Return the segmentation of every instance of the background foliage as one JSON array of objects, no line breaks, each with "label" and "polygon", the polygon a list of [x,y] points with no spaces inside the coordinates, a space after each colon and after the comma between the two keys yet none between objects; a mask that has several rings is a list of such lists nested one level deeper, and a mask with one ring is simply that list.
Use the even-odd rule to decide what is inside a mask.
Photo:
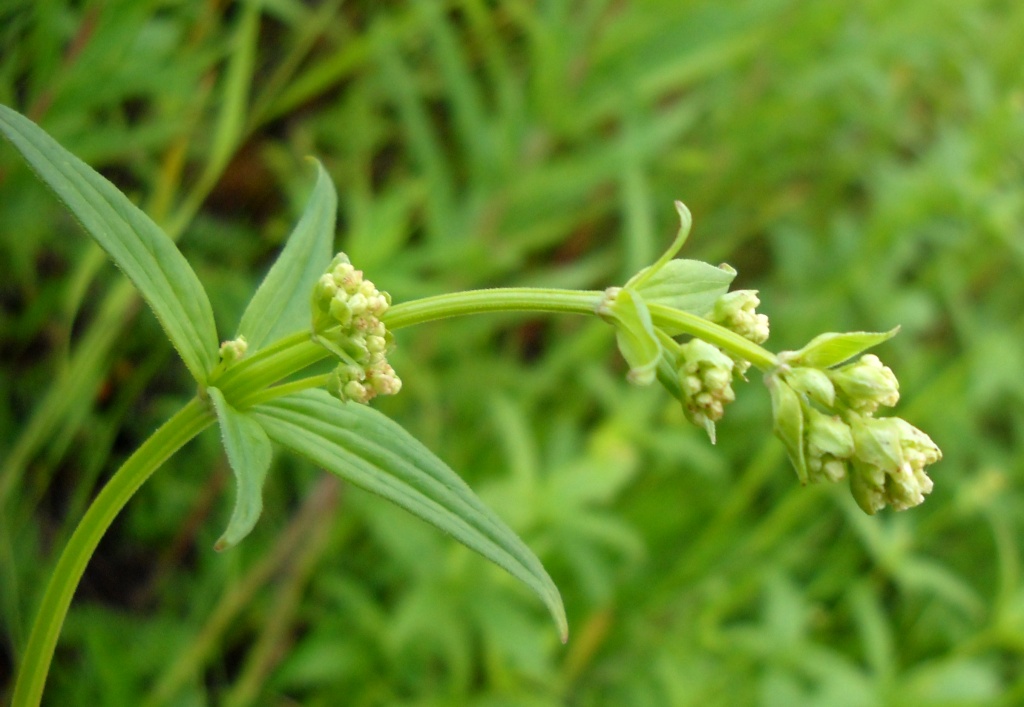
[{"label": "background foliage", "polygon": [[[249,540],[222,556],[210,550],[230,511],[230,473],[212,431],[184,450],[134,498],[89,567],[62,637],[47,694],[53,704],[652,705],[1010,705],[1024,702],[1024,579],[1020,576],[1024,415],[1024,90],[1024,5],[1008,0],[818,3],[795,0],[366,2],[268,0],[261,6],[219,2],[10,0],[0,7],[0,101],[28,114],[70,150],[109,176],[176,237],[208,288],[225,338],[296,217],[312,183],[303,155],[318,154],[339,186],[339,246],[397,300],[468,287],[523,284],[597,288],[619,283],[657,255],[675,229],[674,198],[691,206],[696,228],[684,255],[737,266],[740,286],[758,288],[773,323],[772,349],[796,348],[821,330],[904,328],[880,353],[903,381],[898,413],[929,432],[945,451],[932,497],[918,510],[866,518],[842,489],[800,488],[770,430],[767,393],[756,383],[743,387],[712,448],[663,391],[628,387],[608,326],[570,318],[479,317],[401,331],[395,363],[406,385],[400,397],[379,404],[463,475],[539,553],[563,591],[574,634],[563,648],[539,604],[502,572],[405,514],[282,454],[268,480],[265,515]],[[0,627],[0,700],[7,692],[35,605],[57,554],[98,485],[193,390],[151,315],[8,147],[0,151]]]}]

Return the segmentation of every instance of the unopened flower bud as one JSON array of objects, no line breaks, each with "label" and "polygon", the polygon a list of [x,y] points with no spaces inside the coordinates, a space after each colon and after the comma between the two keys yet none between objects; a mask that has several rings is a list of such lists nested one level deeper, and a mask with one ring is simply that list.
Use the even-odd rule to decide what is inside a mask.
[{"label": "unopened flower bud", "polygon": [[248,344],[245,336],[239,336],[237,339],[226,341],[221,344],[219,351],[219,355],[222,362],[226,365],[230,365],[243,357],[247,350]]},{"label": "unopened flower bud", "polygon": [[359,292],[358,292],[349,296],[347,304],[353,316],[358,316],[364,313],[367,307],[367,298]]},{"label": "unopened flower bud", "polygon": [[367,382],[372,388],[376,394],[389,395],[397,394],[401,389],[402,383],[392,367],[386,361],[382,361],[367,370]]},{"label": "unopened flower bud", "polygon": [[327,302],[334,296],[338,289],[338,287],[333,278],[329,273],[324,273],[318,280],[315,286],[314,295],[314,299],[321,302]]},{"label": "unopened flower bud", "polygon": [[854,443],[850,427],[840,417],[826,415],[808,405],[805,410],[805,436],[806,458],[810,481],[838,481],[845,477],[847,461],[854,453]]},{"label": "unopened flower bud", "polygon": [[865,414],[872,414],[881,406],[892,407],[899,401],[899,383],[891,369],[883,365],[875,354],[865,354],[855,362],[826,372],[852,409]]},{"label": "unopened flower bud", "polygon": [[[353,316],[353,311],[346,297],[335,297],[330,300],[328,310],[335,324],[339,324],[343,326],[349,323]],[[342,291],[340,294],[345,295]]]},{"label": "unopened flower bud", "polygon": [[735,290],[724,294],[716,301],[708,319],[725,327],[739,334],[752,342],[759,344],[767,340],[769,336],[769,318],[763,314],[756,313],[755,309],[761,303],[755,290]]},{"label": "unopened flower bud", "polygon": [[785,373],[786,381],[797,391],[817,403],[827,408],[833,408],[835,400],[835,389],[827,374],[820,369],[804,367],[794,367]]},{"label": "unopened flower bud", "polygon": [[368,403],[373,397],[371,390],[361,383],[357,381],[350,381],[340,388],[342,401],[349,400],[359,403],[364,404]]},{"label": "unopened flower bud", "polygon": [[700,339],[693,339],[680,347],[680,354],[678,372],[680,387],[683,394],[684,412],[691,422],[708,430],[709,434],[713,435],[713,423],[721,419],[724,413],[724,406],[736,398],[731,385],[733,375],[734,361],[728,356],[716,347]]},{"label": "unopened flower bud", "polygon": [[933,488],[933,482],[925,472],[925,468],[943,458],[941,451],[928,435],[900,418],[894,417],[877,419],[867,416],[854,415],[850,419],[855,449],[851,487],[858,502],[865,511],[872,514],[886,505],[892,505],[894,509],[901,510],[919,505]]}]

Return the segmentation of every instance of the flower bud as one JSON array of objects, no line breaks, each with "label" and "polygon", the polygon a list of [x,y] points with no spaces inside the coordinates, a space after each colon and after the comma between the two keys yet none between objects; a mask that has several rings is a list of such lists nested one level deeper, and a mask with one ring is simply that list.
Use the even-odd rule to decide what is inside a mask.
[{"label": "flower bud", "polygon": [[401,388],[401,381],[386,361],[386,355],[394,340],[381,319],[390,305],[390,295],[379,291],[370,280],[365,279],[362,271],[355,269],[344,253],[339,253],[332,261],[327,271],[315,284],[312,301],[313,327],[315,338],[344,362],[335,371],[328,386],[331,391],[343,400],[366,403],[378,394],[394,394]]},{"label": "flower bud", "polygon": [[382,360],[367,370],[367,384],[373,389],[374,394],[391,395],[396,394],[401,390],[402,382],[393,369],[387,362]]},{"label": "flower bud", "polygon": [[833,408],[835,401],[835,389],[831,381],[824,371],[818,369],[805,367],[796,367],[789,370],[784,374],[787,382],[798,392],[806,396],[811,400],[827,408]]},{"label": "flower bud", "polygon": [[725,327],[739,334],[752,342],[759,344],[767,340],[769,336],[769,318],[763,314],[756,313],[755,308],[761,303],[755,290],[736,290],[724,294],[716,301],[708,319]]},{"label": "flower bud", "polygon": [[886,505],[892,505],[894,509],[901,510],[919,505],[933,488],[933,482],[925,472],[925,467],[942,459],[941,451],[928,435],[900,418],[894,417],[877,419],[868,416],[852,415],[850,420],[855,450],[851,487],[858,502],[865,511],[872,514]]},{"label": "flower bud", "polygon": [[338,289],[338,287],[330,273],[324,273],[318,280],[315,286],[314,293],[314,301],[325,303],[331,301]]},{"label": "flower bud", "polygon": [[221,344],[219,351],[220,360],[228,366],[242,358],[246,353],[248,345],[245,336],[239,336],[237,339],[226,341]]},{"label": "flower bud", "polygon": [[852,409],[865,414],[875,413],[880,405],[888,407],[894,406],[899,400],[899,383],[891,369],[883,365],[875,354],[865,354],[858,361],[826,372],[829,377]]},{"label": "flower bud", "polygon": [[716,347],[700,339],[693,339],[680,347],[678,374],[680,386],[683,395],[684,413],[691,422],[706,429],[713,435],[713,423],[721,419],[724,413],[724,406],[736,398],[731,385],[733,375],[734,361],[728,356]]},{"label": "flower bud", "polygon": [[854,454],[854,444],[851,429],[840,417],[826,415],[808,405],[805,409],[805,438],[806,458],[810,481],[838,481],[846,476],[847,460]]}]

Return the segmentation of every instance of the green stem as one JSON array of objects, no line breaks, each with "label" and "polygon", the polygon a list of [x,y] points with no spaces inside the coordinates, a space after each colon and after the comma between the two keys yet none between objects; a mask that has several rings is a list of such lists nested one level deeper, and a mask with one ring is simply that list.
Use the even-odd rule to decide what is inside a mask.
[{"label": "green stem", "polygon": [[290,349],[310,341],[310,331],[300,331],[277,340],[266,347],[241,359],[225,371],[211,375],[208,384],[219,388],[223,391],[225,387],[230,388],[233,382],[244,375],[252,368],[264,364],[270,359],[283,354]]},{"label": "green stem", "polygon": [[277,398],[289,395],[309,389],[326,387],[331,377],[330,373],[304,378],[242,395],[236,403],[238,409],[243,410],[253,406],[268,402]]},{"label": "green stem", "polygon": [[604,296],[604,292],[540,288],[497,288],[491,289],[471,290],[428,297],[394,305],[384,314],[384,322],[389,329],[394,330],[435,320],[464,315],[506,311],[528,311],[562,313],[594,314]]},{"label": "green stem", "polygon": [[214,422],[214,416],[204,403],[197,398],[192,400],[154,433],[117,471],[90,506],[68,542],[51,577],[35,619],[18,676],[12,704],[22,707],[39,705],[60,631],[75,591],[87,564],[104,534],[125,504],[158,467],[175,452]]},{"label": "green stem", "polygon": [[329,356],[328,351],[311,339],[309,333],[304,333],[302,338],[293,342],[290,347],[283,349],[243,370],[243,374],[231,377],[225,374],[218,385],[226,399],[237,405],[242,405],[241,398],[263,389]]},{"label": "green stem", "polygon": [[771,370],[780,364],[775,354],[732,331],[696,315],[659,304],[648,304],[653,323],[657,328],[668,328],[670,335],[678,332],[692,335],[718,346],[726,351],[746,360],[763,371]]}]

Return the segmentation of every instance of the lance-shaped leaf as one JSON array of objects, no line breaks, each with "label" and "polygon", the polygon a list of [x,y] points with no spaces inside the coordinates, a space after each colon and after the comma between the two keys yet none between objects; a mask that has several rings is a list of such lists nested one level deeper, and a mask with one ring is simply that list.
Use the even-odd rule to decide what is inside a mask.
[{"label": "lance-shaped leaf", "polygon": [[646,303],[662,305],[701,316],[707,315],[712,309],[716,300],[727,291],[736,274],[735,270],[726,265],[716,267],[704,262],[692,260],[673,260],[687,239],[692,225],[692,217],[686,206],[677,200],[675,206],[680,217],[680,228],[674,241],[656,262],[633,276],[623,288],[640,294]]},{"label": "lance-shaped leaf", "polygon": [[272,460],[272,449],[268,436],[258,421],[245,412],[238,411],[228,403],[219,389],[211,387],[206,390],[213,404],[218,420],[226,453],[236,481],[236,500],[227,529],[213,547],[219,551],[233,547],[250,533],[262,512],[262,488]]},{"label": "lance-shaped leaf", "polygon": [[245,335],[251,351],[256,351],[266,343],[308,328],[310,324],[309,303],[314,284],[330,263],[335,231],[337,200],[335,188],[328,174],[317,160],[312,160],[316,167],[316,180],[312,194],[298,223],[290,235],[283,249],[248,305],[241,319],[237,336]]},{"label": "lance-shaped leaf", "polygon": [[538,559],[508,526],[480,500],[457,474],[394,421],[369,407],[353,403],[342,404],[322,390],[308,390],[294,395],[254,407],[253,412],[272,440],[292,450],[355,485],[389,500],[438,528],[498,565],[523,582],[542,599],[554,619],[563,640],[567,638],[567,623],[559,592]]},{"label": "lance-shaped leaf", "polygon": [[44,183],[53,191],[85,229],[133,283],[154,313],[193,377],[202,385],[217,359],[218,341],[211,307],[207,295],[194,271],[172,241],[156,224],[109,181],[62,147],[32,121],[6,106],[0,105],[0,130],[20,153]]},{"label": "lance-shaped leaf", "polygon": [[[643,298],[648,304],[659,304],[700,316],[706,316],[712,310],[716,301],[727,291],[736,274],[735,270],[728,266],[717,267],[701,261],[681,259],[669,261],[648,277],[635,289]],[[647,268],[637,276],[647,273]],[[627,284],[626,289],[634,289]]]},{"label": "lance-shaped leaf", "polygon": [[814,338],[800,350],[780,353],[778,359],[792,366],[804,366],[812,368],[830,368],[890,339],[898,333],[899,326],[887,332],[869,332],[825,333]]}]

